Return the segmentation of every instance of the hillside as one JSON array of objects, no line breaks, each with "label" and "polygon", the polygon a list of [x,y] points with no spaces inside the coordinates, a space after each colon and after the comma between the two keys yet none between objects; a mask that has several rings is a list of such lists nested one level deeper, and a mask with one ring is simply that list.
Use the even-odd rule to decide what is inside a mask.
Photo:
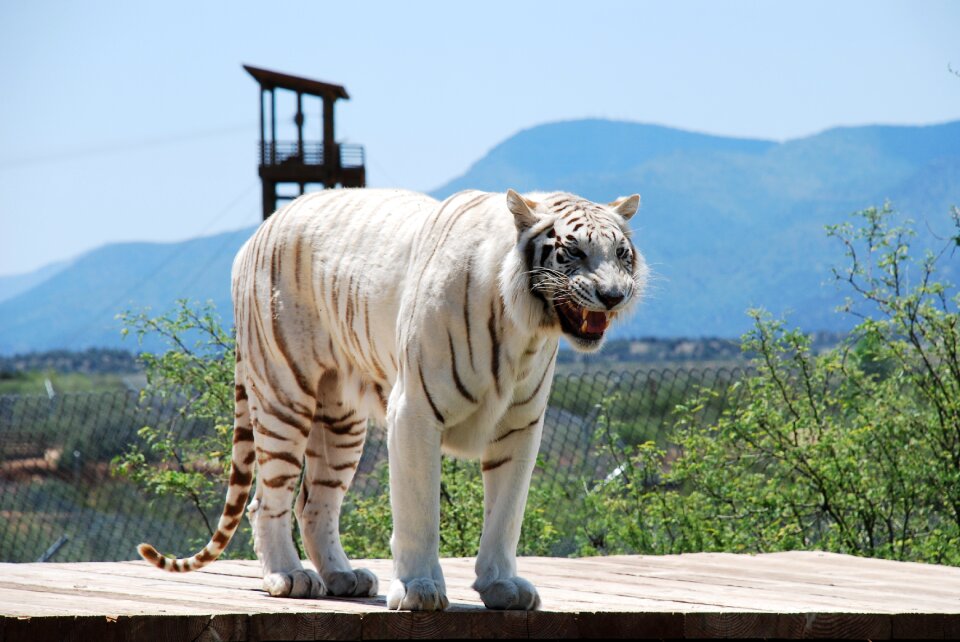
[{"label": "hillside", "polygon": [[79,257],[69,267],[28,291],[0,303],[0,355],[61,348],[80,350],[91,347],[120,347],[137,350],[134,337],[121,342],[120,324],[115,318],[118,313],[148,307],[157,312],[169,309],[178,298],[204,301],[211,300],[230,322],[229,274],[234,255],[252,232],[252,228],[176,243],[123,243],[107,245]]},{"label": "hillside", "polygon": [[[824,237],[823,225],[846,221],[852,212],[890,199],[898,209],[918,220],[917,229],[926,237],[943,226],[950,204],[960,204],[960,122],[924,127],[876,126],[832,129],[811,137],[784,142],[726,138],[643,124],[597,120],[552,123],[525,130],[500,143],[459,177],[432,192],[441,198],[466,187],[497,191],[512,187],[521,191],[564,189],[601,202],[639,191],[644,205],[633,220],[635,242],[645,254],[656,276],[649,297],[638,313],[616,328],[614,337],[737,337],[750,325],[744,310],[755,305],[790,314],[791,322],[811,330],[842,331],[849,322],[832,311],[844,296],[829,283],[829,266],[842,263],[842,249]],[[134,347],[132,340],[121,343],[116,313],[148,306],[159,312],[179,298],[213,300],[229,324],[229,270],[234,254],[252,230],[248,229],[174,244],[129,243],[104,246],[73,261],[68,268],[43,272],[39,282],[0,303],[0,354],[61,348]]]},{"label": "hillside", "polygon": [[812,330],[843,330],[847,321],[832,311],[844,298],[830,282],[829,266],[841,263],[843,250],[824,236],[824,225],[846,221],[852,212],[890,199],[899,210],[919,221],[920,232],[927,233],[926,220],[941,230],[951,204],[960,204],[960,122],[924,127],[879,126],[831,129],[815,136],[781,143],[723,138],[634,123],[592,120],[548,124],[526,130],[499,144],[461,176],[433,192],[442,198],[467,186],[487,190],[567,190],[601,202],[638,191],[643,197],[642,209],[632,220],[635,244],[644,252],[656,275],[649,302],[618,331],[618,336],[739,336],[750,324],[743,311],[752,306],[763,306],[778,313],[788,312],[793,323]]},{"label": "hillside", "polygon": [[52,277],[70,265],[70,261],[59,261],[30,272],[12,275],[0,276],[0,302],[14,297],[33,288]]}]

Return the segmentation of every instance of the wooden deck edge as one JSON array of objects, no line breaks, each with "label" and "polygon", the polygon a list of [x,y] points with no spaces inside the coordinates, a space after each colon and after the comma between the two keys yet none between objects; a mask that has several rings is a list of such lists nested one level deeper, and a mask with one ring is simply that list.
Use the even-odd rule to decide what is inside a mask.
[{"label": "wooden deck edge", "polygon": [[798,639],[960,639],[960,614],[765,613],[729,612],[707,613],[611,612],[538,612],[450,611],[441,613],[388,612],[359,614],[322,612],[197,615],[78,616],[0,617],[0,639],[9,642],[36,642],[44,640],[95,640],[114,641],[141,640],[286,640],[463,639],[700,639],[735,638]]}]

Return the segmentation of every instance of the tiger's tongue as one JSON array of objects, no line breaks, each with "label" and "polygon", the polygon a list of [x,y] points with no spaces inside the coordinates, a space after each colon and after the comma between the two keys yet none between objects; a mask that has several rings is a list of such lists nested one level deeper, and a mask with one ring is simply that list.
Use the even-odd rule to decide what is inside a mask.
[{"label": "tiger's tongue", "polygon": [[586,320],[587,332],[594,333],[601,333],[606,330],[608,323],[607,315],[605,313],[596,311],[588,311]]}]

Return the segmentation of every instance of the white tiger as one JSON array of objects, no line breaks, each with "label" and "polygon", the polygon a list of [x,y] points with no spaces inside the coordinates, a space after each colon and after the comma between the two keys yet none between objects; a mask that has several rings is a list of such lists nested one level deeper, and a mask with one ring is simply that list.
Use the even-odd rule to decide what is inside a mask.
[{"label": "white tiger", "polygon": [[[449,606],[438,556],[441,452],[480,459],[484,481],[484,522],[473,585],[489,609],[537,609],[541,601],[533,585],[516,574],[516,551],[527,492],[536,457],[560,336],[565,336],[578,350],[597,350],[612,319],[640,298],[648,274],[644,259],[631,243],[627,221],[640,205],[636,195],[602,206],[562,192],[526,196],[463,191],[440,203],[425,195],[395,190],[331,190],[300,197],[266,221],[238,253],[232,270],[236,336],[236,415],[230,484],[216,534],[198,554],[186,559],[166,559],[148,544],[140,544],[139,554],[159,568],[177,572],[198,569],[220,556],[239,523],[258,463],[256,493],[248,508],[266,591],[277,597],[375,596],[378,579],[366,569],[352,569],[339,540],[339,508],[361,456],[368,418],[387,426],[395,577],[386,595],[392,609],[437,610]],[[315,570],[304,569],[291,540],[291,503],[302,470],[302,483],[294,505],[303,543]]]}]

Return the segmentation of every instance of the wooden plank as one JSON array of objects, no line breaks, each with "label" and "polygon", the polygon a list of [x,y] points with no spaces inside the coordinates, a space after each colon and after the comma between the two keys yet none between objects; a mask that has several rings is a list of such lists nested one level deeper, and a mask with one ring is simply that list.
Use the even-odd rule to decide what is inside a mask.
[{"label": "wooden plank", "polygon": [[952,617],[947,614],[906,613],[891,615],[891,638],[896,639],[936,639],[955,640],[960,639],[960,618]]},{"label": "wooden plank", "polygon": [[[566,574],[561,570],[542,571],[538,576],[537,585],[544,589],[558,585],[575,586],[582,590],[590,590],[598,585],[606,586],[607,595],[625,596],[629,599],[672,599],[676,604],[699,602],[704,608],[694,610],[710,611],[727,608],[774,611],[783,610],[785,600],[793,610],[848,610],[852,608],[870,608],[874,603],[869,593],[861,593],[842,596],[836,593],[826,593],[801,590],[798,586],[783,582],[753,583],[752,578],[722,577],[701,573],[671,573],[668,577],[662,574],[652,577],[641,571],[623,568],[613,570],[595,567],[589,569],[590,582],[585,582],[581,574],[587,569],[577,567],[578,575]],[[841,605],[837,604],[839,596],[844,598]]]},{"label": "wooden plank", "polygon": [[[849,606],[870,606],[886,596],[894,605],[893,609],[903,611],[913,607],[948,612],[960,609],[960,570],[935,567],[936,577],[917,580],[908,574],[869,573],[869,565],[878,560],[858,560],[855,574],[848,571],[836,573],[815,563],[799,564],[793,572],[779,564],[775,567],[765,564],[748,564],[749,557],[737,561],[733,555],[722,561],[704,564],[702,559],[677,561],[676,556],[672,559],[641,558],[621,561],[617,569],[604,576],[605,565],[591,567],[580,564],[578,571],[589,571],[597,578],[612,583],[618,575],[636,586],[648,581],[670,585],[672,581],[699,583],[736,589],[759,590],[773,594],[783,593],[793,604],[800,595],[821,601],[839,599]],[[671,563],[669,570],[655,570],[650,566]],[[558,572],[548,570],[544,573],[548,575]]]},{"label": "wooden plank", "polygon": [[782,614],[772,613],[750,614],[728,613],[698,613],[685,615],[684,638],[717,638],[852,639],[886,640],[892,638],[889,617],[875,614],[843,613]]},{"label": "wooden plank", "polygon": [[444,613],[390,612],[383,596],[393,573],[389,560],[358,560],[357,565],[372,569],[381,579],[381,596],[362,600],[325,598],[316,600],[270,598],[262,589],[258,562],[252,561],[219,561],[200,571],[186,574],[164,573],[142,562],[59,564],[0,564],[0,640],[72,639],[248,639],[483,638],[668,638],[765,637],[795,638],[948,639],[960,637],[960,569],[807,552],[759,555],[703,554],[671,556],[625,556],[577,559],[523,558],[518,561],[519,572],[539,587],[545,610],[536,613],[487,611],[470,585],[474,578],[474,559],[461,558],[442,560],[452,607]]},{"label": "wooden plank", "polygon": [[681,586],[685,583],[724,587],[729,595],[742,595],[759,600],[785,600],[794,605],[799,605],[803,600],[811,606],[819,605],[829,609],[829,603],[839,601],[846,607],[873,608],[880,598],[887,597],[892,605],[890,612],[921,608],[947,612],[960,607],[960,585],[951,596],[944,585],[909,582],[901,578],[890,578],[886,581],[866,581],[852,577],[840,583],[835,579],[825,578],[812,571],[808,574],[786,573],[778,569],[751,569],[747,572],[741,569],[724,571],[696,567],[691,569],[658,574],[617,572],[637,587],[646,583]]},{"label": "wooden plank", "polygon": [[[153,612],[204,613],[233,613],[240,609],[277,612],[297,612],[316,608],[317,600],[283,599],[269,597],[259,586],[259,581],[251,578],[243,581],[245,585],[227,589],[203,583],[208,579],[203,572],[189,574],[197,579],[193,582],[173,582],[164,576],[148,579],[141,576],[114,578],[107,576],[91,578],[89,574],[58,569],[54,576],[26,581],[10,578],[0,583],[0,590],[12,591],[16,589],[27,594],[53,594],[67,609],[72,600],[86,605],[93,599],[111,601],[115,614],[144,614]],[[330,611],[365,612],[377,604],[377,599],[343,600],[324,598],[324,608]],[[15,615],[31,615],[28,611],[11,613]]]},{"label": "wooden plank", "polygon": [[[547,580],[542,572],[540,577],[534,578],[544,590],[560,600],[568,609],[575,603],[574,609],[596,602],[595,608],[610,610],[633,603],[642,606],[637,600],[644,601],[644,593],[659,589],[660,596],[651,598],[653,607],[665,601],[670,594],[679,596],[679,600],[671,606],[684,608],[683,602],[690,602],[689,595],[699,589],[695,586],[679,583],[680,591],[674,590],[676,584],[671,581],[662,581],[658,584],[645,584],[646,578],[635,578],[628,586],[624,586],[623,577],[618,577],[616,582],[608,582],[607,586],[594,590],[588,585],[584,585],[580,578],[561,575]],[[762,595],[758,597],[752,587],[746,587],[744,595],[738,595],[734,601],[700,600],[704,610],[714,610],[719,607],[737,607],[752,610],[764,608]],[[207,580],[208,572],[180,575],[168,575],[155,571],[151,571],[155,576],[160,575],[164,580],[161,586],[175,582],[194,587],[201,578]],[[239,600],[237,591],[231,591],[228,586],[227,591],[215,596],[211,592],[204,593],[209,599],[225,600],[229,602]],[[468,603],[478,605],[475,594],[467,590],[465,594],[461,592],[466,582],[458,589],[453,586],[453,578],[451,578],[451,594],[455,598],[459,592]],[[127,586],[140,586],[145,582],[148,586],[152,581],[136,577],[131,579],[129,585],[113,585],[106,583],[100,586],[122,590]],[[843,610],[822,601],[805,606],[826,608],[828,610]],[[163,597],[161,587],[159,595],[148,590],[139,591],[143,595]],[[340,605],[349,610],[354,610],[355,601],[350,601]],[[604,594],[603,603],[588,598],[600,593]],[[793,597],[793,607],[804,606],[801,598]],[[258,588],[253,590],[258,600],[267,599]],[[711,582],[708,577],[703,583],[716,587],[719,583]],[[281,605],[297,601],[280,600]],[[184,594],[184,587],[177,589],[180,594]],[[250,586],[245,586],[246,592],[250,592]],[[728,588],[727,594],[731,596],[733,592]],[[846,607],[851,604],[847,599]],[[83,588],[82,584],[74,586]],[[831,600],[836,596],[828,596]],[[450,573],[448,577],[456,574]],[[188,596],[194,600],[193,595]]]}]

